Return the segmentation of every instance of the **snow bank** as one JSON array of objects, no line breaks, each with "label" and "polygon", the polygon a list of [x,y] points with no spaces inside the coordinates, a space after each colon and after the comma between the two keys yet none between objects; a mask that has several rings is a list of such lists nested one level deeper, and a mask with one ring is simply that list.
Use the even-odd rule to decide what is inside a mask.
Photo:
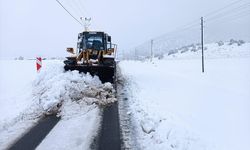
[{"label": "snow bank", "polygon": [[[58,64],[52,65],[45,70],[41,72],[34,82],[33,87],[33,91],[34,99],[38,100],[40,105],[46,113],[57,113],[59,108],[64,104],[68,105],[68,103],[76,102],[83,103],[83,102],[87,105],[97,104],[100,105],[104,105],[116,101],[113,88],[111,83],[107,83],[103,84],[101,82],[97,76],[93,77],[89,74],[84,74],[77,71],[72,71],[64,72],[63,65],[59,66]],[[64,111],[65,107],[64,106],[58,111],[62,111],[59,113],[64,113],[69,111]]]}]

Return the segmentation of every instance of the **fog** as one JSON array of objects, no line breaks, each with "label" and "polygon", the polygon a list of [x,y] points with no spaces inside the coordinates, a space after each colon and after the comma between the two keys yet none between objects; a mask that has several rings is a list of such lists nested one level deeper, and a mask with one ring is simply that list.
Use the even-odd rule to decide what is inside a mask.
[{"label": "fog", "polygon": [[[91,30],[97,30],[104,31],[111,35],[113,42],[118,44],[118,50],[126,51],[146,41],[172,31],[179,27],[195,20],[199,23],[200,17],[229,4],[234,0],[173,0],[128,0],[124,1],[118,0],[59,0],[78,20],[81,17],[92,17],[91,27],[90,25]],[[83,27],[77,22],[54,0],[0,0],[0,58],[12,58],[20,56],[29,57],[34,57],[38,56],[47,57],[63,57],[69,55],[65,52],[66,47],[76,47],[77,38],[77,34],[83,30]],[[248,16],[243,19],[239,19],[235,23],[221,24],[217,26],[207,26],[204,28],[210,30],[207,35],[212,35],[219,32],[219,36],[229,37],[231,35],[248,38],[250,34],[248,28],[250,25],[250,18]],[[242,0],[243,5],[250,0]],[[235,29],[234,33],[231,29]],[[249,3],[248,4],[248,12],[249,10]]]}]

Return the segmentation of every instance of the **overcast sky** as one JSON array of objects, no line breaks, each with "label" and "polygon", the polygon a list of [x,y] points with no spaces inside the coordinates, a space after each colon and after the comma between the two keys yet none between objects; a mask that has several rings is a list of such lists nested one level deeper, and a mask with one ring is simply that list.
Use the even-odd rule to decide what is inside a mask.
[{"label": "overcast sky", "polygon": [[[207,13],[222,7],[236,0],[60,0],[69,10],[72,14],[78,18],[81,16],[86,17],[92,17],[92,24],[91,29],[105,31],[111,35],[114,42],[118,44],[120,49],[125,50],[136,46],[145,41],[176,29],[178,27],[196,19]],[[82,31],[83,27],[70,17],[55,0],[0,0],[0,58],[13,58],[18,56],[33,57],[40,55],[44,57],[55,56],[68,56],[65,51],[66,47],[76,47],[77,37],[78,32]],[[249,17],[242,23],[246,26],[250,27]],[[249,0],[243,0],[243,2],[249,2]]]}]

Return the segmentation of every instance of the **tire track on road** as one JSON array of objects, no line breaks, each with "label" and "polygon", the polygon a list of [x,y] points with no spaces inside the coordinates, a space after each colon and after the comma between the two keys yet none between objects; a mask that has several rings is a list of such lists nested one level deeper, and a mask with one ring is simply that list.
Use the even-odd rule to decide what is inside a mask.
[{"label": "tire track on road", "polygon": [[53,128],[60,120],[62,118],[55,116],[57,115],[50,115],[52,116],[47,116],[38,121],[38,124],[36,125],[29,131],[25,134],[18,140],[12,145],[7,149],[10,150],[34,150],[42,141]]}]

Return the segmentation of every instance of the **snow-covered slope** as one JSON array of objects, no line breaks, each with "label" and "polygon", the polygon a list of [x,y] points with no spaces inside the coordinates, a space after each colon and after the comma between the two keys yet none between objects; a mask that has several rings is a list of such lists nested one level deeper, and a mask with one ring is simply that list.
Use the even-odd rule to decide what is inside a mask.
[{"label": "snow-covered slope", "polygon": [[[240,46],[236,45],[229,45],[219,46],[215,44],[210,44],[206,45],[207,49],[205,52],[205,73],[201,73],[201,65],[200,56],[200,51],[193,52],[189,50],[166,56],[162,60],[154,59],[153,62],[125,61],[120,62],[121,75],[126,79],[125,89],[127,90],[128,101],[130,106],[127,113],[131,117],[134,124],[132,128],[136,130],[137,139],[141,149],[191,150],[233,150],[237,149],[246,150],[250,149],[249,138],[250,140],[250,90],[250,45],[247,43]],[[207,59],[209,58],[218,58],[216,59]]]},{"label": "snow-covered slope", "polygon": [[[219,41],[221,42],[205,44],[204,47],[204,54],[205,58],[209,59],[220,58],[234,58],[238,57],[239,58],[243,58],[250,57],[250,43],[248,42],[246,43],[237,41],[233,42],[225,42]],[[192,59],[197,58],[195,59],[201,58],[201,45],[199,44],[193,44],[186,46],[173,50],[172,50],[163,56],[167,59]]]}]

